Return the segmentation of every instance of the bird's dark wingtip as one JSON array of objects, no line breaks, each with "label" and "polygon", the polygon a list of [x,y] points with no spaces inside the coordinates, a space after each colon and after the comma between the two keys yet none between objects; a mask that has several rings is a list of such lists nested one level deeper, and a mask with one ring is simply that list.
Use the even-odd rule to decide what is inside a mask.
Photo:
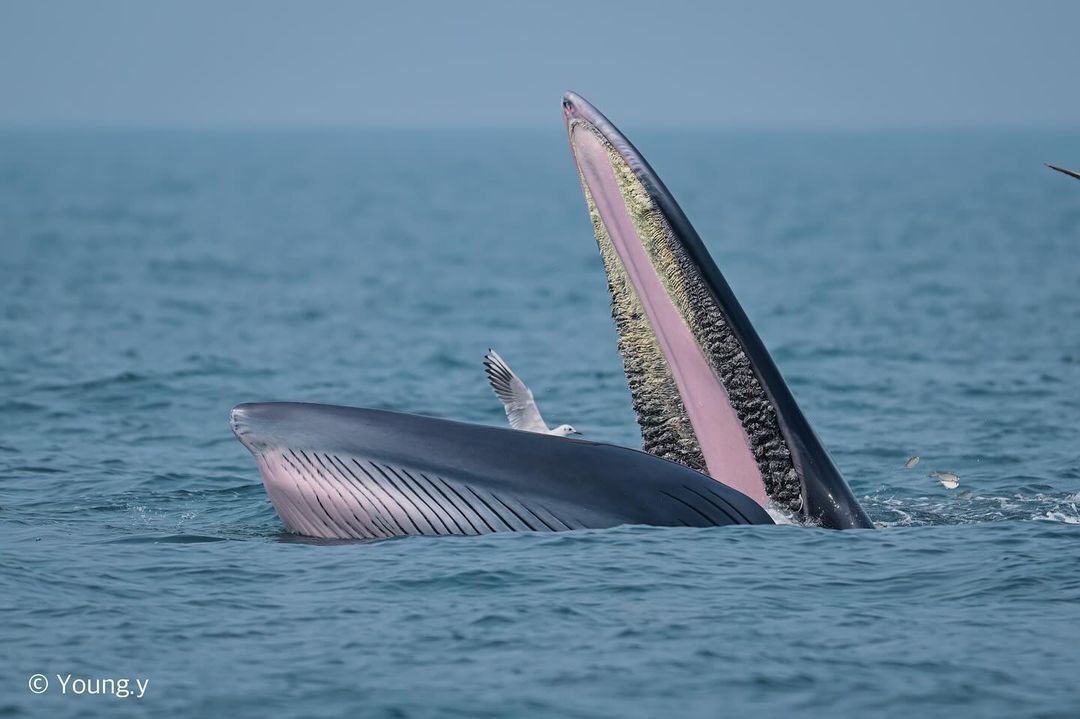
[{"label": "bird's dark wingtip", "polygon": [[1074,178],[1080,180],[1080,173],[1066,168],[1049,163],[1045,163],[1047,167],[1053,170]]}]

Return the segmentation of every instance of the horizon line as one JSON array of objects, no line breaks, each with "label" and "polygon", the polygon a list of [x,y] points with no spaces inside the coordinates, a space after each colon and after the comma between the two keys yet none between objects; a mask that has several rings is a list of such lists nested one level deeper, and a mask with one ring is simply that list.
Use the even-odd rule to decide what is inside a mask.
[{"label": "horizon line", "polygon": [[[441,131],[462,132],[485,131],[564,131],[556,119],[551,123],[506,122],[502,123],[351,123],[205,123],[73,122],[0,123],[0,132],[108,131],[135,132],[419,132]],[[634,127],[637,132],[663,131],[784,132],[846,132],[1005,131],[1034,131],[1067,132],[1080,131],[1080,123],[971,123],[961,122],[889,124],[885,123],[753,123],[659,123],[653,122],[625,123]]]}]

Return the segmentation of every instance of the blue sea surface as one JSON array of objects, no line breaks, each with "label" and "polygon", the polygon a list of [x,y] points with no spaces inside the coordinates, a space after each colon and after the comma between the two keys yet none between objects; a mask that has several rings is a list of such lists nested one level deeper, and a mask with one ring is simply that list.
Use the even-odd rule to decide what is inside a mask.
[{"label": "blue sea surface", "polygon": [[[81,717],[643,717],[674,716],[1077,717],[1080,705],[1080,183],[1043,168],[1044,160],[1080,166],[1080,132],[808,132],[630,132],[696,225],[813,424],[879,529],[840,532],[787,525],[702,529],[631,527],[565,533],[398,539],[371,543],[315,541],[287,534],[268,501],[250,454],[232,437],[226,413],[243,401],[298,400],[383,408],[498,425],[506,422],[479,365],[488,346],[497,348],[532,387],[548,421],[572,423],[589,438],[635,447],[641,444],[615,343],[605,277],[558,119],[549,130],[303,132],[7,131],[0,138],[0,716]],[[64,694],[56,675],[150,680],[143,698]],[[955,491],[927,476],[937,469],[960,474]],[[36,672],[51,680],[43,695],[27,687]]]}]

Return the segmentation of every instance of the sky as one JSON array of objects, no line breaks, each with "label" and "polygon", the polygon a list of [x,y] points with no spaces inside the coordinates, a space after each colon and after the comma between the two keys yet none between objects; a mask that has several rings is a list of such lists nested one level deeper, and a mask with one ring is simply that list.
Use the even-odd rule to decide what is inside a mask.
[{"label": "sky", "polygon": [[360,2],[98,0],[94,1],[0,0],[0,126],[247,127],[544,126],[559,116],[559,97],[572,88],[621,121],[639,126],[766,127],[1080,127],[1080,2],[979,0],[879,2],[851,0],[724,2],[565,0],[482,2],[476,0]]}]

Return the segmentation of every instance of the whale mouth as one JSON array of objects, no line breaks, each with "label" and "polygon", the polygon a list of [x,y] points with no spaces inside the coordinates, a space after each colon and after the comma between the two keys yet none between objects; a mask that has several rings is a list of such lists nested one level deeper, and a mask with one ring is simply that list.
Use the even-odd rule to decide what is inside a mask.
[{"label": "whale mouth", "polygon": [[764,507],[772,505],[792,514],[838,526],[867,526],[869,522],[801,413],[763,345],[701,241],[667,189],[634,146],[598,110],[576,94],[568,93],[562,103],[570,144],[606,272],[621,355],[646,452],[681,463],[743,493]]},{"label": "whale mouth", "polygon": [[873,527],[809,425],[741,307],[684,214],[641,155],[607,119],[581,98],[569,93],[563,103],[568,133],[607,275],[620,348],[646,454],[614,446],[378,410],[297,403],[243,404],[229,414],[234,433],[255,457],[272,503],[289,530],[319,537],[375,538],[413,534],[475,534],[487,531],[555,531],[634,524],[689,527],[773,523],[770,504],[828,528]]}]

